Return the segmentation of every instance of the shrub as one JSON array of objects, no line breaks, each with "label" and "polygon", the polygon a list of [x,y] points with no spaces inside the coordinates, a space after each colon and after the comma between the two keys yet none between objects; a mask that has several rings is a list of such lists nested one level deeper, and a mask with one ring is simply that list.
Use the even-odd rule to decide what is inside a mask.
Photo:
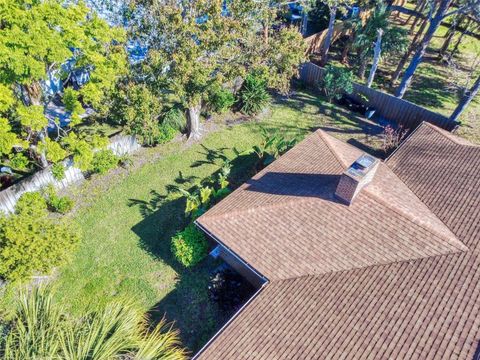
[{"label": "shrub", "polygon": [[15,213],[19,215],[27,215],[36,217],[40,217],[46,214],[47,207],[47,203],[44,197],[38,192],[27,192],[20,196],[17,202],[15,209]]},{"label": "shrub", "polygon": [[159,321],[155,326],[150,326],[149,320],[138,307],[135,303],[125,300],[113,301],[82,314],[70,314],[61,303],[57,303],[53,291],[48,287],[35,287],[30,291],[23,289],[15,300],[15,307],[12,320],[7,324],[10,329],[5,342],[0,342],[0,353],[6,359],[151,359],[171,359],[182,360],[186,359],[186,353],[180,346],[179,332],[163,320]]},{"label": "shrub", "polygon": [[208,243],[202,231],[196,228],[195,224],[190,224],[182,231],[178,233],[172,239],[171,248],[172,246],[172,252],[174,256],[180,263],[186,267],[190,267],[195,265],[201,261],[208,253]]},{"label": "shrub", "polygon": [[113,152],[112,150],[108,149],[104,149],[94,153],[91,168],[92,171],[96,173],[103,174],[114,168],[118,166],[119,159]]},{"label": "shrub", "polygon": [[57,266],[65,262],[75,247],[79,240],[78,232],[71,223],[48,218],[47,206],[46,201],[40,193],[25,193],[19,200],[14,214],[0,217],[0,277],[12,281],[22,281],[37,273],[47,273]]},{"label": "shrub", "polygon": [[52,211],[62,214],[65,214],[72,210],[74,205],[74,201],[67,196],[58,196],[53,186],[54,185],[50,185],[45,189],[44,193],[46,197],[48,208]]},{"label": "shrub", "polygon": [[20,170],[24,170],[23,171],[27,169],[30,162],[30,160],[22,153],[17,153],[10,157],[10,164],[12,168]]},{"label": "shrub", "polygon": [[340,99],[344,93],[351,94],[353,90],[353,73],[350,71],[344,68],[331,65],[326,65],[325,72],[321,83],[321,87],[330,102],[334,99]]},{"label": "shrub", "polygon": [[239,95],[240,111],[248,115],[254,115],[260,113],[268,104],[270,100],[270,97],[267,91],[267,83],[262,77],[254,75],[248,75],[246,78]]},{"label": "shrub", "polygon": [[178,132],[178,130],[168,124],[161,124],[159,127],[159,132],[157,137],[155,143],[159,144],[166,143],[170,141],[175,137]]},{"label": "shrub", "polygon": [[163,113],[162,119],[162,123],[164,126],[168,126],[179,131],[183,131],[186,127],[186,119],[185,112],[177,106],[174,106],[169,109]]},{"label": "shrub", "polygon": [[213,112],[218,113],[224,113],[231,109],[235,102],[235,98],[234,94],[230,90],[219,87],[210,92],[208,99],[208,106]]},{"label": "shrub", "polygon": [[58,181],[60,181],[64,179],[65,177],[65,168],[63,164],[63,163],[60,162],[55,164],[51,167],[51,172],[53,177]]},{"label": "shrub", "polygon": [[389,125],[387,125],[384,129],[383,137],[383,141],[382,148],[385,154],[389,154],[395,150],[400,144],[407,134],[409,130],[405,130],[401,125],[396,129]]}]

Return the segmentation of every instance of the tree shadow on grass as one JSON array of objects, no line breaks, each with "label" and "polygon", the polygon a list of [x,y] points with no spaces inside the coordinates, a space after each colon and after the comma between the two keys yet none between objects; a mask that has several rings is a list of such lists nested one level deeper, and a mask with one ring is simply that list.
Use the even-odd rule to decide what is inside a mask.
[{"label": "tree shadow on grass", "polygon": [[[163,194],[155,190],[151,190],[151,196],[149,200],[130,199],[129,206],[138,206],[143,219],[131,229],[140,238],[140,246],[158,261],[162,261],[176,272],[177,276],[174,290],[169,293],[150,309],[149,313],[152,324],[157,323],[162,318],[175,323],[174,327],[180,330],[182,344],[194,354],[226,323],[233,313],[222,310],[217,303],[209,298],[208,287],[212,272],[223,264],[223,260],[216,260],[209,256],[197,265],[189,269],[182,266],[174,258],[170,250],[171,237],[178,231],[183,229],[190,222],[184,213],[186,198],[173,194],[176,187],[181,186],[185,188],[191,187],[198,179],[194,177],[186,177],[180,172],[172,184],[166,187]],[[231,162],[232,167],[230,180],[233,188],[237,186],[251,176],[249,170],[258,160],[255,154],[237,155]],[[194,162],[191,166],[196,167],[208,164],[218,164],[218,160],[224,160],[226,149],[211,149],[204,146],[201,151],[205,160]]]}]

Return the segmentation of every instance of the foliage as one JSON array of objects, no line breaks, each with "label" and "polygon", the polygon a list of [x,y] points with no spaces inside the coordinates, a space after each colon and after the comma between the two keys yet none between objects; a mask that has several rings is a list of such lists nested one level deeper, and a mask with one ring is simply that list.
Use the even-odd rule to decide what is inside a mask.
[{"label": "foliage", "polygon": [[94,150],[100,150],[103,148],[105,148],[108,143],[108,138],[96,135],[95,135],[90,138],[82,137],[77,136],[75,133],[71,132],[63,140],[66,148],[73,157],[74,165],[83,171],[87,171],[92,170],[95,154]]},{"label": "foliage", "polygon": [[186,359],[186,353],[180,346],[179,333],[163,320],[158,323],[153,329],[149,329],[148,320],[133,302],[125,301],[111,302],[104,306],[90,311],[80,316],[73,316],[67,312],[66,307],[54,301],[54,292],[49,287],[35,287],[29,292],[23,289],[17,298],[14,316],[10,324],[11,329],[4,345],[0,350],[6,360],[21,359],[94,359],[101,360],[126,358],[145,359]]},{"label": "foliage", "polygon": [[218,87],[210,91],[208,98],[208,105],[211,110],[216,113],[224,113],[231,109],[235,102],[235,97],[232,91],[228,89]]},{"label": "foliage", "polygon": [[152,146],[157,144],[161,135],[160,122],[162,107],[157,98],[149,89],[145,84],[129,84],[125,92],[125,102],[122,109],[123,117],[126,122],[125,128],[127,133],[135,135],[145,145]]},{"label": "foliage", "polygon": [[[44,151],[50,151],[51,157],[58,158],[61,152],[58,144],[63,144],[62,137],[75,125],[81,122],[80,115],[83,111],[83,104],[94,107],[98,114],[102,114],[110,105],[104,100],[111,93],[118,78],[127,72],[127,60],[124,45],[126,38],[124,30],[110,25],[82,2],[66,2],[59,0],[53,0],[45,2],[18,0],[5,0],[0,3],[0,13],[2,13],[2,31],[0,35],[0,111],[14,127],[15,131],[5,130],[5,126],[0,126],[0,144],[7,147],[0,149],[1,155],[8,155],[7,151],[10,144],[16,143],[29,150],[26,155],[43,167],[54,161],[44,157]],[[46,145],[43,141],[47,136],[48,120],[44,113],[45,108],[52,98],[57,95],[62,97],[67,110],[71,113],[70,129],[58,129],[58,136]],[[66,86],[63,93],[51,94],[44,91],[43,81],[54,76]],[[71,85],[71,73],[78,71],[88,72],[89,79],[87,84],[74,91]],[[25,143],[21,144],[11,135],[12,132]]]},{"label": "foliage", "polygon": [[177,106],[174,106],[164,112],[162,116],[162,125],[175,129],[179,131],[184,131],[186,127],[186,119],[185,112]]},{"label": "foliage", "polygon": [[262,138],[262,142],[258,145],[253,146],[253,150],[257,155],[261,162],[262,166],[266,166],[271,163],[281,155],[286,152],[290,149],[296,144],[298,140],[297,138],[287,139],[282,135],[276,132],[272,133],[268,131],[262,127],[261,130]]},{"label": "foliage", "polygon": [[195,224],[190,224],[182,231],[176,234],[172,239],[172,252],[174,256],[180,263],[186,267],[190,267],[195,265],[203,259],[208,254],[208,243],[202,231],[196,228]]},{"label": "foliage", "polygon": [[175,137],[178,132],[179,131],[175,128],[169,125],[163,123],[159,125],[159,133],[157,138],[156,141],[158,144],[166,143],[170,141]]},{"label": "foliage", "polygon": [[63,149],[59,143],[54,141],[47,137],[43,141],[39,143],[38,147],[41,152],[45,154],[47,160],[53,163],[56,163],[63,160],[67,157],[67,151]]},{"label": "foliage", "polygon": [[383,3],[378,3],[375,9],[369,17],[363,26],[361,22],[357,22],[355,31],[356,35],[353,47],[358,51],[358,60],[360,64],[359,72],[359,76],[363,78],[368,60],[373,54],[374,44],[377,37],[378,29],[383,31],[381,46],[382,58],[389,58],[398,56],[406,50],[409,42],[407,30],[402,28],[391,25],[389,18],[390,12]]},{"label": "foliage", "polygon": [[61,162],[59,162],[51,166],[52,177],[53,176],[55,180],[60,181],[64,179],[65,177],[65,167],[63,163]]},{"label": "foliage", "polygon": [[291,76],[296,73],[298,65],[304,58],[305,45],[297,30],[290,28],[274,32],[270,41],[265,41],[263,36],[258,30],[264,22],[270,22],[275,12],[265,0],[259,5],[257,0],[236,0],[228,2],[228,16],[224,15],[223,0],[201,0],[189,2],[158,2],[148,3],[146,12],[152,15],[143,18],[135,33],[138,36],[147,38],[151,46],[145,69],[148,75],[148,82],[158,95],[165,94],[165,89],[176,95],[184,108],[189,109],[187,122],[190,135],[198,137],[200,133],[199,124],[199,115],[211,92],[228,84],[252,70],[260,70],[268,75],[268,85],[285,92],[289,86]]},{"label": "foliage", "polygon": [[246,78],[242,88],[239,95],[240,109],[243,113],[250,115],[254,115],[259,113],[267,106],[270,101],[270,97],[267,91],[266,86],[267,83],[265,79],[257,75],[250,74]]},{"label": "foliage", "polygon": [[79,241],[78,231],[68,222],[49,219],[46,201],[40,193],[27,193],[22,195],[17,203],[15,214],[0,217],[0,277],[13,281],[22,281],[36,273],[47,273],[57,266],[65,262]]},{"label": "foliage", "polygon": [[81,103],[78,99],[78,92],[73,89],[73,88],[69,87],[64,90],[63,101],[65,105],[66,110],[71,113],[71,121],[70,125],[72,126],[77,124],[81,122],[80,115],[85,111]]},{"label": "foliage", "polygon": [[389,125],[387,125],[384,129],[383,137],[383,141],[382,148],[385,154],[389,154],[397,148],[408,133],[408,128],[406,131],[401,125],[396,129]]},{"label": "foliage", "polygon": [[52,184],[48,185],[43,191],[46,198],[47,204],[50,210],[61,214],[65,214],[71,211],[74,205],[74,201],[70,197],[66,196],[58,196]]},{"label": "foliage", "polygon": [[12,154],[11,153],[14,146],[24,146],[24,142],[12,131],[12,128],[7,119],[0,117],[0,156]]},{"label": "foliage", "polygon": [[96,173],[103,174],[114,168],[118,167],[119,158],[115,155],[111,149],[104,149],[98,151],[94,153],[92,162],[91,166],[91,170]]},{"label": "foliage", "polygon": [[30,163],[29,159],[22,153],[14,153],[16,154],[11,154],[10,159],[10,166],[14,169],[25,171],[27,168]]},{"label": "foliage", "polygon": [[340,99],[344,93],[350,94],[353,90],[353,76],[352,72],[344,68],[335,66],[329,64],[325,68],[325,70],[321,85],[321,86],[330,103],[334,99]]}]

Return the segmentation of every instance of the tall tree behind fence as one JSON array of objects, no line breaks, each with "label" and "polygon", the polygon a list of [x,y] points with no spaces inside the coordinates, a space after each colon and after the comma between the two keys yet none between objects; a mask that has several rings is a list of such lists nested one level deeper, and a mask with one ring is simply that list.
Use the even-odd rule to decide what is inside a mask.
[{"label": "tall tree behind fence", "polygon": [[[451,132],[459,123],[450,121],[448,117],[429,110],[408,101],[396,97],[378,90],[372,89],[360,84],[355,83],[352,97],[356,100],[366,105],[376,109],[376,114],[388,120],[393,121],[407,129],[414,129],[424,121],[431,123]],[[300,79],[309,86],[317,86],[323,77],[324,69],[319,66],[309,62],[303,65],[300,71]],[[369,101],[365,101],[364,97]]]},{"label": "tall tree behind fence", "polygon": [[[59,181],[54,178],[49,167],[39,171],[29,177],[14,184],[8,188],[0,192],[0,210],[6,213],[13,212],[17,201],[20,196],[26,192],[38,191],[50,184],[51,184],[57,189],[63,189],[74,183],[80,182],[85,179],[84,173],[79,169],[73,166],[73,162],[69,157],[63,161],[65,168],[65,176],[63,180]],[[133,136],[116,135],[110,139],[110,143],[108,146],[116,155],[121,156],[137,151],[141,146]]]}]

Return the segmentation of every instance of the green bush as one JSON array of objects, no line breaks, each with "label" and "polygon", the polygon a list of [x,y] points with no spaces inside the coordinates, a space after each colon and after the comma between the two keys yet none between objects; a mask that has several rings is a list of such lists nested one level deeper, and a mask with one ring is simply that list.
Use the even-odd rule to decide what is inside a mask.
[{"label": "green bush", "polygon": [[234,94],[230,90],[219,87],[210,92],[208,99],[208,106],[213,112],[218,113],[224,113],[231,109],[235,102],[235,98]]},{"label": "green bush", "polygon": [[270,101],[270,96],[267,90],[267,84],[266,80],[259,76],[253,75],[248,75],[246,78],[239,95],[240,111],[248,115],[254,115],[259,113],[267,106]]},{"label": "green bush", "polygon": [[163,127],[164,126],[168,126],[179,131],[183,131],[186,127],[186,120],[185,111],[176,106],[174,106],[169,109],[163,113],[162,120]]},{"label": "green bush", "polygon": [[47,273],[57,266],[65,262],[79,241],[79,233],[70,222],[51,219],[48,216],[46,201],[40,193],[26,193],[18,200],[15,213],[8,216],[0,216],[0,278],[12,281],[22,281],[37,273]]},{"label": "green bush", "polygon": [[17,153],[10,157],[10,166],[14,169],[25,171],[30,163],[30,160],[22,153]]},{"label": "green bush", "polygon": [[45,198],[38,192],[27,192],[20,196],[15,207],[15,213],[19,215],[26,215],[36,217],[42,216],[46,214],[47,208],[47,203]]},{"label": "green bush", "polygon": [[62,162],[60,162],[53,165],[52,164],[51,170],[52,176],[58,181],[60,181],[64,179],[65,177],[65,168]]},{"label": "green bush", "polygon": [[74,203],[72,199],[67,196],[58,196],[53,186],[50,185],[45,189],[44,193],[46,197],[48,207],[51,211],[56,212],[61,214],[65,214],[69,212],[73,209]]},{"label": "green bush", "polygon": [[92,162],[91,167],[92,171],[96,173],[103,174],[107,172],[112,169],[117,167],[119,160],[119,158],[114,154],[112,150],[108,149],[104,149],[94,153]]},{"label": "green bush", "polygon": [[331,65],[326,65],[325,72],[323,78],[320,85],[321,88],[325,93],[330,103],[334,99],[340,99],[344,93],[351,94],[353,91],[353,73],[350,71],[344,68]]},{"label": "green bush", "polygon": [[166,143],[170,141],[175,137],[178,132],[178,130],[168,124],[161,124],[159,127],[159,133],[157,137],[156,142],[158,144]]},{"label": "green bush", "polygon": [[203,232],[196,228],[195,224],[190,224],[182,231],[178,233],[172,239],[171,246],[173,255],[180,263],[186,267],[190,267],[195,265],[201,261],[208,254],[208,243]]}]

